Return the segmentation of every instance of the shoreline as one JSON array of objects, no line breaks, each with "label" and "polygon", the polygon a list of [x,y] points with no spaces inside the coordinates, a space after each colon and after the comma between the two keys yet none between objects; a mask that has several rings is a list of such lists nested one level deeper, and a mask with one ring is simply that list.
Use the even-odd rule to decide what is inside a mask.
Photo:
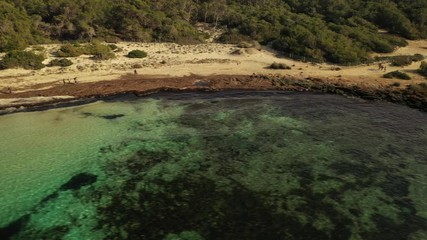
[{"label": "shoreline", "polygon": [[[259,75],[229,75],[199,76],[195,75],[184,77],[152,78],[141,76],[126,75],[119,79],[114,80],[56,86],[50,88],[0,95],[0,101],[19,99],[12,104],[0,103],[0,115],[19,112],[38,111],[61,107],[72,106],[91,103],[99,100],[117,97],[130,94],[138,97],[147,96],[161,92],[172,92],[176,93],[195,92],[248,91],[270,91],[307,92],[333,94],[364,99],[374,101],[385,101],[408,106],[427,113],[427,96],[407,89],[387,87],[375,87],[351,84],[335,80],[316,78],[298,78],[290,76],[257,74]],[[30,101],[34,99],[44,99],[41,101]]]},{"label": "shoreline", "polygon": [[[116,53],[116,58],[103,61],[95,61],[87,55],[66,58],[74,63],[67,67],[47,67],[39,70],[7,69],[0,71],[0,111],[24,111],[28,108],[35,108],[41,106],[51,106],[67,102],[85,101],[123,94],[147,95],[156,92],[251,90],[305,91],[337,94],[375,100],[383,100],[403,104],[427,112],[427,79],[416,73],[421,63],[416,61],[407,66],[394,66],[390,63],[384,63],[389,71],[400,71],[409,75],[412,79],[406,80],[384,78],[385,71],[378,69],[377,64],[365,64],[354,66],[337,66],[332,64],[303,62],[283,57],[277,52],[266,47],[260,48],[242,48],[237,45],[228,44],[208,43],[188,46],[171,43],[142,43],[122,42],[116,44],[122,51]],[[419,54],[427,57],[427,39],[418,41],[408,41],[409,45],[388,54],[375,54],[382,57]],[[60,48],[60,44],[48,44],[28,47],[28,50],[41,49],[46,58],[44,65],[57,58],[54,53]],[[142,50],[148,53],[147,57],[140,59],[127,58],[126,54],[134,50]],[[271,63],[282,63],[291,69],[270,69]]]}]

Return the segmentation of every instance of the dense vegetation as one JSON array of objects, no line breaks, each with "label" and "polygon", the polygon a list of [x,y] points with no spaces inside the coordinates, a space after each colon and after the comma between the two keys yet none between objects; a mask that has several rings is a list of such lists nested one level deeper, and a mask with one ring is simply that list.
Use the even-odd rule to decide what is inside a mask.
[{"label": "dense vegetation", "polygon": [[[271,44],[276,49],[312,60],[340,63],[359,63],[368,60],[368,53],[372,51],[379,52],[390,52],[397,46],[402,46],[407,43],[400,37],[411,39],[427,37],[427,0],[272,0],[159,0],[155,1],[139,0],[0,0],[0,51],[22,49],[29,44],[53,41],[89,41],[95,38],[112,42],[120,40],[139,41],[171,41],[181,43],[194,43],[203,41],[205,35],[196,29],[196,23],[201,22],[223,27],[226,31],[219,40],[226,42],[235,42],[255,40],[263,44]],[[383,29],[396,35],[382,34],[378,29]]]},{"label": "dense vegetation", "polygon": [[33,52],[21,51],[14,50],[6,54],[0,62],[0,69],[14,68],[21,67],[25,69],[32,69],[37,70],[42,68],[46,66],[42,63],[45,58],[43,55],[40,55]]}]

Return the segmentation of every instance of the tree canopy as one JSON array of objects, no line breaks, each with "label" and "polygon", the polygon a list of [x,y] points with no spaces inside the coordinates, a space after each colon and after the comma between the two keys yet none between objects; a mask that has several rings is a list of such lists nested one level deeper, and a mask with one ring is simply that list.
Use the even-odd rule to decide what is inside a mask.
[{"label": "tree canopy", "polygon": [[[403,38],[410,39],[425,38],[427,34],[427,0],[212,0],[158,0],[154,1],[142,0],[0,0],[0,51],[7,51],[25,48],[29,44],[57,41],[89,41],[96,39],[111,42],[122,40],[133,41],[165,41],[181,43],[195,43],[203,41],[204,34],[196,29],[195,24],[199,22],[207,23],[227,29],[220,39],[225,42],[238,42],[244,40],[256,40],[264,44],[270,44],[278,50],[318,60],[339,63],[359,63],[367,60],[369,52],[390,52],[397,46],[402,46],[406,44]],[[385,34],[378,30],[385,30],[392,34]]]}]

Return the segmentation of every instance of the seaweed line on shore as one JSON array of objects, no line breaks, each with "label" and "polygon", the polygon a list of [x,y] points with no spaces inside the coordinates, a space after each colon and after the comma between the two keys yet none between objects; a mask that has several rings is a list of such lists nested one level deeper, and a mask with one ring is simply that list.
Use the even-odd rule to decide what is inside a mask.
[{"label": "seaweed line on shore", "polygon": [[1,95],[0,98],[21,98],[67,96],[72,96],[72,98],[56,99],[40,102],[28,102],[16,105],[0,105],[0,115],[17,112],[39,111],[54,108],[65,107],[85,104],[101,100],[115,99],[121,96],[133,96],[141,97],[163,92],[183,93],[188,92],[194,92],[267,91],[309,92],[320,93],[336,94],[348,97],[356,97],[373,101],[385,101],[405,105],[427,113],[427,94],[408,89],[388,87],[377,87],[375,88],[348,84],[337,81],[328,82],[327,80],[319,78],[298,78],[289,76],[275,75],[258,75],[254,74],[249,76],[243,75],[193,76],[149,79],[136,76],[124,76],[120,79],[116,80],[77,84],[68,86],[55,86],[51,88],[40,90],[33,90],[5,95]]}]

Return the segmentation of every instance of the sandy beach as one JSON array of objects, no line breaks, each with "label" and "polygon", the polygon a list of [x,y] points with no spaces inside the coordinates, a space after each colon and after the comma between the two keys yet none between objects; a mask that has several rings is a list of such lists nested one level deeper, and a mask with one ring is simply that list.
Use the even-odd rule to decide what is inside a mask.
[{"label": "sandy beach", "polygon": [[[197,83],[199,77],[226,76],[276,75],[303,80],[313,78],[320,79],[326,83],[338,83],[346,85],[377,89],[386,87],[396,82],[401,82],[400,89],[410,84],[426,82],[425,78],[415,73],[420,65],[420,61],[405,67],[394,67],[387,64],[387,72],[398,70],[406,73],[411,76],[411,80],[386,79],[382,77],[384,72],[378,70],[377,64],[353,66],[338,66],[327,64],[318,64],[301,62],[282,57],[279,53],[267,48],[258,49],[252,48],[240,48],[235,45],[211,43],[195,45],[180,45],[172,43],[138,43],[124,42],[116,44],[122,51],[116,53],[116,58],[104,61],[96,61],[85,55],[69,59],[75,64],[69,67],[47,67],[40,70],[9,69],[0,71],[0,108],[25,106],[34,103],[39,103],[73,99],[93,94],[100,95],[107,95],[115,92],[134,91],[149,91],[154,89],[167,88],[186,89],[214,87],[229,89],[236,88],[267,89],[272,83],[234,83],[230,82],[214,86]],[[409,46],[397,49],[393,54],[375,55],[380,56],[391,56],[419,54],[427,56],[427,40],[420,41],[409,41]],[[44,62],[46,64],[56,57],[52,54],[61,47],[57,44],[31,46],[28,50],[43,47],[43,51],[47,58]],[[138,49],[148,52],[148,57],[141,59],[133,59],[126,57],[127,52]],[[293,68],[289,70],[274,70],[267,67],[274,62],[283,63]],[[113,82],[120,81],[108,87],[108,81]],[[8,87],[12,89],[12,94],[7,92]],[[73,84],[75,78],[78,84]]]}]

